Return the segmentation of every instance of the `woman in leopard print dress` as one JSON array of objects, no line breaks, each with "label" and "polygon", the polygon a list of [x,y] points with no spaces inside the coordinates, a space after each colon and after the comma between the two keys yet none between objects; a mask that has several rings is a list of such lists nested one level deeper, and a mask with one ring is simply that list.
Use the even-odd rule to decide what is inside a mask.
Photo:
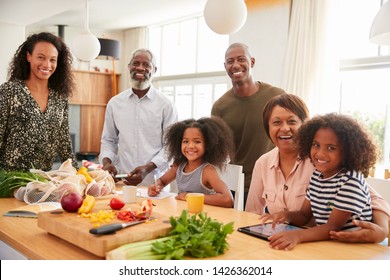
[{"label": "woman in leopard print dress", "polygon": [[31,35],[17,50],[10,64],[8,75],[8,81],[0,86],[0,169],[16,171],[27,171],[31,168],[46,170],[50,170],[56,157],[60,156],[61,162],[71,158],[75,167],[78,167],[72,149],[69,131],[68,112],[68,99],[74,88],[73,76],[71,70],[72,56],[68,48],[60,38],[50,33],[43,32]]}]

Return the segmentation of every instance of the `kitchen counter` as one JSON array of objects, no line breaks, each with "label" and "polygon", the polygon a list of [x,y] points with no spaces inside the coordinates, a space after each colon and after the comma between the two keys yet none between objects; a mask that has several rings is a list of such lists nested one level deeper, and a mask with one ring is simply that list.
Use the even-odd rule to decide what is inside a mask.
[{"label": "kitchen counter", "polygon": [[[236,231],[228,237],[229,249],[226,253],[212,259],[247,260],[265,259],[270,260],[336,260],[340,259],[359,260],[379,259],[390,260],[390,247],[379,244],[350,244],[333,241],[312,242],[300,244],[290,251],[281,251],[268,248],[268,242]],[[48,233],[37,226],[37,219],[2,216],[9,210],[26,204],[13,198],[0,198],[0,240],[7,244],[29,259],[50,260],[93,260],[101,258],[78,247],[58,237]],[[211,217],[221,222],[226,223],[233,221],[235,229],[239,227],[256,224],[258,223],[258,216],[252,213],[205,205],[204,211]],[[178,216],[186,206],[185,201],[177,201],[173,196],[159,200],[153,199],[155,206],[152,212],[167,216]]]}]

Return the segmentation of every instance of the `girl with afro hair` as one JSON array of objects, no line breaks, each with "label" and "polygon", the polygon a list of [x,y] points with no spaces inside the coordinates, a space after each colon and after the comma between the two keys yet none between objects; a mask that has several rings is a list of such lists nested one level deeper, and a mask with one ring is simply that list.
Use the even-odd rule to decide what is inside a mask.
[{"label": "girl with afro hair", "polygon": [[232,195],[228,187],[221,179],[216,168],[222,169],[229,158],[233,157],[233,139],[231,131],[221,118],[213,117],[205,117],[197,120],[191,119],[178,122],[169,127],[164,136],[164,142],[168,155],[169,160],[173,160],[173,164],[169,170],[160,178],[156,180],[156,184],[149,186],[148,191],[149,196],[155,196],[159,194],[164,187],[176,179],[177,186],[179,191],[175,199],[186,200],[186,193],[205,193],[204,203],[210,205],[226,207],[233,207],[233,201]]}]

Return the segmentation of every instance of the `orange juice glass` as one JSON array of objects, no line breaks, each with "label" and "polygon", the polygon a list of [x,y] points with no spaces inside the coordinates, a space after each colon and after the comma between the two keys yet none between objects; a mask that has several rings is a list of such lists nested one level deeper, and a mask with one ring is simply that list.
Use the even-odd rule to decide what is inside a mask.
[{"label": "orange juice glass", "polygon": [[188,193],[186,196],[186,198],[188,210],[191,213],[199,213],[203,211],[204,201],[204,194],[202,193]]}]

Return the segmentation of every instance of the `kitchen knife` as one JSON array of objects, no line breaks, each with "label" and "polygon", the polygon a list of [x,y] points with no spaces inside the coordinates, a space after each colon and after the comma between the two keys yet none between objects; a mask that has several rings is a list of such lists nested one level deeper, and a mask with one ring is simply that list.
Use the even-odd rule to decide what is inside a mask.
[{"label": "kitchen knife", "polygon": [[122,229],[128,227],[146,222],[147,220],[151,220],[155,218],[148,218],[150,219],[145,219],[131,222],[127,223],[116,223],[102,226],[95,228],[90,229],[89,231],[91,234],[100,235],[110,234]]},{"label": "kitchen knife", "polygon": [[129,177],[129,174],[119,174],[115,175],[115,178],[120,179]]}]

